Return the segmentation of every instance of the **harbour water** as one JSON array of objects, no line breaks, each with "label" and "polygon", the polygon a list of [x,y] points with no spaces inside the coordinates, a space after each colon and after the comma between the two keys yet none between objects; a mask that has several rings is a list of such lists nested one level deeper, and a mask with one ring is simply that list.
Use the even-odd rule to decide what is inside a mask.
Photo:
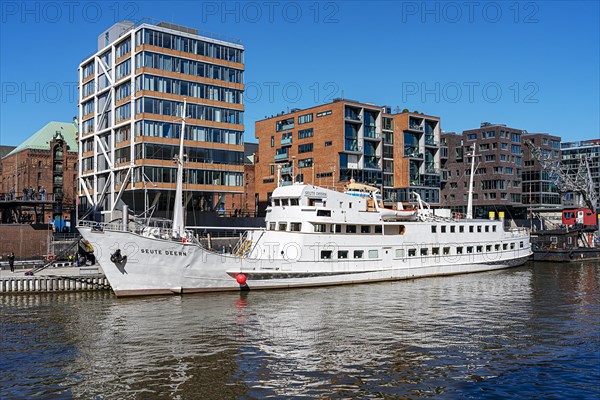
[{"label": "harbour water", "polygon": [[398,397],[488,398],[509,397],[536,398],[600,398],[600,262],[576,264],[532,263],[513,269],[476,274],[341,287],[118,299],[108,291],[9,295],[0,296],[1,313],[0,324],[0,398],[37,396],[57,398],[178,398],[183,399],[293,397],[373,398]]}]

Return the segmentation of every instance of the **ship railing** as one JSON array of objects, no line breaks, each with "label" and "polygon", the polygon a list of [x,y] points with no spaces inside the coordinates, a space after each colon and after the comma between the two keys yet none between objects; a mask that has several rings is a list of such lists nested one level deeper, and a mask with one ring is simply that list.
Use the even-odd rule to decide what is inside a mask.
[{"label": "ship railing", "polygon": [[528,228],[519,227],[517,228],[511,228],[506,230],[506,232],[510,233],[513,236],[521,236],[528,235],[530,231],[529,230]]},{"label": "ship railing", "polygon": [[[157,238],[165,240],[180,241],[190,242],[196,244],[200,244],[192,230],[185,230],[184,236],[182,237],[172,229],[161,226],[154,226],[132,222],[124,229],[121,221],[102,222],[104,223],[90,221],[79,221],[78,227],[87,227],[94,231],[126,231],[144,236]],[[157,220],[157,224],[161,221]]]}]

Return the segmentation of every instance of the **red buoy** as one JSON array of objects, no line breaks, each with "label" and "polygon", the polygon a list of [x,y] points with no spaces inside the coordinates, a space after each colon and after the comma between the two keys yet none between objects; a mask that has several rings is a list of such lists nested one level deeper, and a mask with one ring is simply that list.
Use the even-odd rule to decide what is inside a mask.
[{"label": "red buoy", "polygon": [[236,276],[236,281],[241,285],[245,284],[246,282],[246,278],[245,274],[241,273]]}]

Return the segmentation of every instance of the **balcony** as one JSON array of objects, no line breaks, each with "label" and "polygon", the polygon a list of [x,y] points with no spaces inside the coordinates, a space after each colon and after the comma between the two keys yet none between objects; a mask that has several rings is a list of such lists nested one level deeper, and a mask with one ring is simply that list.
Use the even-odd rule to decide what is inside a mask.
[{"label": "balcony", "polygon": [[373,126],[365,126],[364,131],[364,138],[367,139],[374,139],[378,140],[381,139],[381,135],[376,132],[376,128]]},{"label": "balcony", "polygon": [[361,146],[358,145],[358,141],[354,139],[346,139],[345,142],[345,146],[344,150],[347,152],[351,152],[362,153],[363,150]]},{"label": "balcony", "polygon": [[281,169],[281,173],[284,174],[291,174],[292,172],[292,167],[290,166],[286,166],[288,167],[284,167]]},{"label": "balcony", "polygon": [[287,146],[292,145],[293,139],[292,137],[289,137],[281,139],[281,142],[280,142],[282,146]]},{"label": "balcony", "polygon": [[421,160],[425,159],[423,153],[418,152],[417,148],[411,147],[405,147],[404,152],[404,157],[409,158]]},{"label": "balcony", "polygon": [[347,110],[346,109],[345,116],[345,120],[352,122],[355,122],[360,123],[362,120],[361,115],[358,113]]},{"label": "balcony", "polygon": [[435,141],[433,135],[426,135],[425,138],[425,145],[429,147],[439,147],[439,142]]},{"label": "balcony", "polygon": [[287,152],[283,152],[279,153],[279,152],[275,154],[274,159],[275,161],[279,161],[288,160],[289,157],[289,153]]},{"label": "balcony", "polygon": [[365,161],[364,164],[364,168],[371,169],[381,169],[381,168],[378,162],[369,161]]},{"label": "balcony", "polygon": [[409,124],[409,130],[420,132],[422,132],[424,131],[424,127],[421,125],[413,124]]}]

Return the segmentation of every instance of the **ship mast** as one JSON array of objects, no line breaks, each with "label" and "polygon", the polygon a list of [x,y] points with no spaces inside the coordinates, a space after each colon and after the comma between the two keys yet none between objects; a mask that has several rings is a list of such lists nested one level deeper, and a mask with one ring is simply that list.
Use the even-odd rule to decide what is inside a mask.
[{"label": "ship mast", "polygon": [[186,100],[184,97],[182,113],[182,123],[180,137],[180,143],[179,154],[176,158],[177,167],[177,174],[176,191],[174,209],[172,226],[173,232],[173,236],[183,237],[185,234],[185,230],[183,214],[184,214],[183,203],[183,173],[184,151],[185,122],[186,120]]},{"label": "ship mast", "polygon": [[470,176],[468,196],[468,201],[466,219],[473,219],[473,186],[474,182],[475,162],[475,156],[476,158],[475,149],[475,145],[474,143],[472,154]]}]

